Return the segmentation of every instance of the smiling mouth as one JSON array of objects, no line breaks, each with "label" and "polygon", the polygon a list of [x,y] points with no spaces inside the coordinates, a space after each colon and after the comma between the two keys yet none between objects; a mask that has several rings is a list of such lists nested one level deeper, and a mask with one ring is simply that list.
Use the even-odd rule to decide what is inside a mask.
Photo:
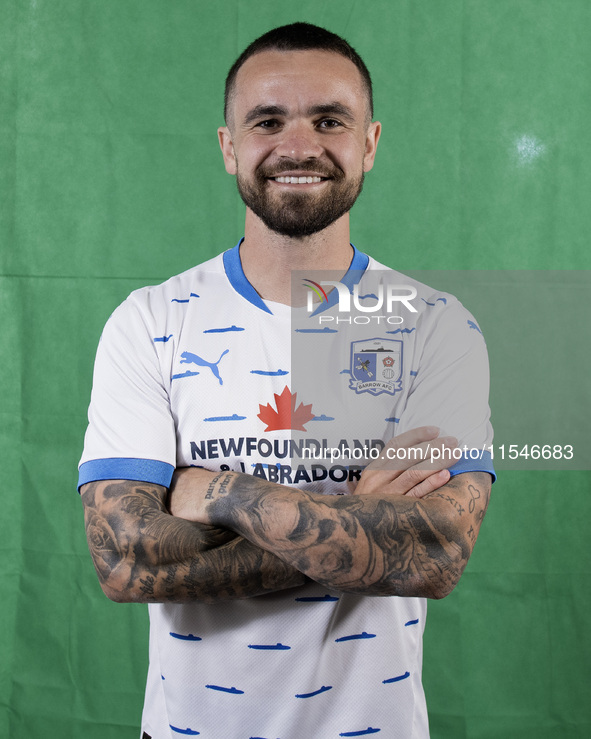
[{"label": "smiling mouth", "polygon": [[329,178],[325,178],[317,176],[279,176],[269,178],[279,183],[288,184],[307,184],[318,183],[324,181]]}]

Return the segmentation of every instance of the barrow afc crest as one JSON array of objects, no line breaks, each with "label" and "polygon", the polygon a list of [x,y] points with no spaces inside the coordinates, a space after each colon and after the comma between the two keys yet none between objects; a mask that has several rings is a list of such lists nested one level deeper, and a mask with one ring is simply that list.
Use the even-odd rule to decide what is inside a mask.
[{"label": "barrow afc crest", "polygon": [[349,387],[359,394],[366,392],[376,395],[387,393],[393,395],[402,389],[401,377],[402,373],[403,341],[380,338],[351,342],[351,357],[350,370],[351,378]]}]

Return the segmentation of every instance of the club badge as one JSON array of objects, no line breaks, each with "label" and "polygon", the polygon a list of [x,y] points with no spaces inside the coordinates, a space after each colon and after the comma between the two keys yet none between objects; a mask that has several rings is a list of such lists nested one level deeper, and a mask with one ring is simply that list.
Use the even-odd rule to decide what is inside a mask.
[{"label": "club badge", "polygon": [[375,338],[351,343],[351,359],[350,370],[351,378],[349,387],[359,393],[369,392],[374,395],[385,393],[393,395],[401,389],[403,342],[398,340]]}]

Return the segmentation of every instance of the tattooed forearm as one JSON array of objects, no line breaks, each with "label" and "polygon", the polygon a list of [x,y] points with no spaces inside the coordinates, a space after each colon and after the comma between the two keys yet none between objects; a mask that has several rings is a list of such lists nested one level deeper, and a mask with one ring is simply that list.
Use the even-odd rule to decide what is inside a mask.
[{"label": "tattooed forearm", "polygon": [[464,511],[464,506],[449,494],[438,493],[434,493],[431,497],[441,498],[449,503],[454,506],[454,507],[460,516]]},{"label": "tattooed forearm", "polygon": [[445,486],[421,499],[395,495],[324,496],[301,490],[295,490],[237,473],[228,473],[223,479],[212,483],[208,496],[207,512],[210,521],[236,531],[256,545],[276,555],[314,580],[328,587],[371,595],[390,595],[442,597],[454,588],[468,561],[488,502],[490,478],[486,473],[465,473],[454,478]]},{"label": "tattooed forearm", "polygon": [[166,488],[130,481],[108,481],[87,484],[82,490],[88,545],[103,591],[114,601],[152,602],[200,600],[206,602],[250,597],[304,584],[305,576],[282,560],[228,530],[194,523],[171,516],[164,508]]},{"label": "tattooed forearm", "polygon": [[216,495],[223,495],[227,492],[229,483],[232,478],[232,473],[226,472],[222,472],[213,478],[209,484],[205,499],[210,500]]}]

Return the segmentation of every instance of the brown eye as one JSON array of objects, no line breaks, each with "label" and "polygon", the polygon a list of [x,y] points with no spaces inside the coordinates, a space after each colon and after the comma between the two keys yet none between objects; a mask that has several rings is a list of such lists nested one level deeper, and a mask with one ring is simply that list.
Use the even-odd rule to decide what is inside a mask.
[{"label": "brown eye", "polygon": [[257,126],[258,127],[269,130],[275,128],[279,126],[279,122],[275,119],[267,119],[269,120],[265,120],[258,123]]},{"label": "brown eye", "polygon": [[319,127],[327,129],[336,128],[341,126],[342,125],[339,120],[333,119],[324,119],[319,123]]}]

